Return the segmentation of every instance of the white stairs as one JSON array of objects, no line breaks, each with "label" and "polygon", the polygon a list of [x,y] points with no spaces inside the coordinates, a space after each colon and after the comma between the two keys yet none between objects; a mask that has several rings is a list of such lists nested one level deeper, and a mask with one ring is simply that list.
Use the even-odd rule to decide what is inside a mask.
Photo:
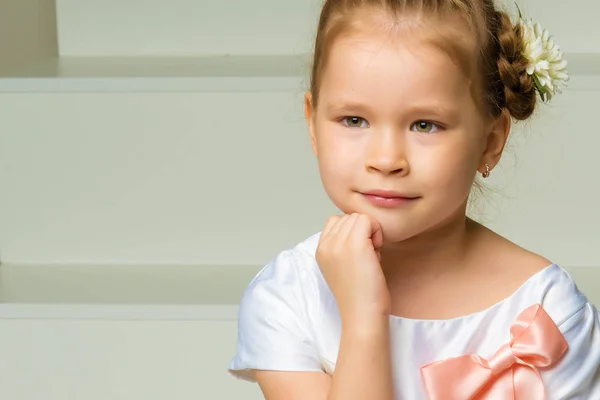
[{"label": "white stairs", "polygon": [[[308,85],[309,55],[321,0],[101,0],[57,0],[55,9],[37,0],[10,0],[0,5],[0,22],[22,46],[4,42],[0,49],[0,151],[0,381],[0,400],[262,399],[258,387],[229,378],[225,368],[235,352],[237,304],[246,285],[263,264],[280,251],[318,231],[329,214],[335,211],[322,191],[303,118],[302,97]],[[497,195],[490,192],[484,217],[490,226],[524,246],[545,254],[570,271],[595,303],[600,305],[600,234],[600,193],[595,162],[600,136],[595,133],[596,102],[600,93],[600,45],[596,3],[572,1],[566,15],[559,0],[530,0],[521,7],[549,28],[568,54],[573,75],[570,90],[540,112],[531,123],[515,127],[514,158],[509,154],[489,182],[502,191]],[[596,10],[577,9],[577,3]]]}]

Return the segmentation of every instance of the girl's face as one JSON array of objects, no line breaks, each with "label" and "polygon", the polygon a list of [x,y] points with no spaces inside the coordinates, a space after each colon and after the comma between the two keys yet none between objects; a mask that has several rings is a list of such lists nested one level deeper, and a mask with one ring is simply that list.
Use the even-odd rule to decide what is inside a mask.
[{"label": "girl's face", "polygon": [[[442,49],[419,38],[418,33],[409,33],[407,39],[374,32],[357,32],[339,38],[332,46],[321,80],[317,108],[313,110],[310,92],[306,98],[306,115],[309,122],[313,149],[317,157],[324,188],[335,205],[343,212],[369,214],[378,220],[382,226],[385,242],[398,242],[464,218],[467,200],[478,168],[481,172],[486,161],[492,166],[495,159],[484,156],[489,145],[488,134],[495,124],[483,117],[472,96],[472,82]],[[494,146],[497,159],[503,144]],[[383,199],[388,196],[401,198]]]}]

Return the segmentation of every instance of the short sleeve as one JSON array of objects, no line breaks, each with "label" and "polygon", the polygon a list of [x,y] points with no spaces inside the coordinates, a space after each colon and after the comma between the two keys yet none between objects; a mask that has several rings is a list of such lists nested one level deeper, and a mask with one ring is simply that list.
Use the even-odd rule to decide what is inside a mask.
[{"label": "short sleeve", "polygon": [[591,304],[587,304],[559,326],[569,345],[569,349],[557,365],[551,369],[542,373],[550,400],[585,400],[600,399],[600,315],[597,309]]},{"label": "short sleeve", "polygon": [[245,291],[239,309],[237,351],[229,366],[229,372],[235,377],[255,382],[253,370],[304,371],[322,371],[317,351],[308,322],[308,312],[303,289],[303,277],[299,272],[294,259],[293,249],[281,253],[261,270]]}]

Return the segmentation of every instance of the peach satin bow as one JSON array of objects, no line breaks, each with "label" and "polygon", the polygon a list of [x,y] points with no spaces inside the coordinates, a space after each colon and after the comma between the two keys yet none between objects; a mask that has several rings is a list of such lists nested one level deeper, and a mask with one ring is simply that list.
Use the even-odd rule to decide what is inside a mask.
[{"label": "peach satin bow", "polygon": [[501,347],[492,359],[488,360],[476,355],[466,355],[429,364],[420,368],[429,400],[506,400],[517,400],[546,399],[546,392],[538,368],[546,368],[556,363],[568,349],[568,343],[554,322],[539,304],[530,307],[521,313],[510,329],[511,339],[509,343]]}]

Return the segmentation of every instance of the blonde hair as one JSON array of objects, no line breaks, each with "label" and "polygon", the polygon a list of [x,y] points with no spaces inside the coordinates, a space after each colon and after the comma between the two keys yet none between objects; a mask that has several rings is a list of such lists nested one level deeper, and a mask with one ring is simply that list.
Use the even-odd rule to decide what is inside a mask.
[{"label": "blonde hair", "polygon": [[491,117],[498,118],[505,108],[515,120],[525,120],[531,116],[536,106],[536,93],[533,78],[526,73],[527,60],[523,54],[524,45],[519,24],[514,27],[509,17],[505,12],[497,10],[492,0],[326,0],[321,12],[315,44],[311,80],[311,88],[313,107],[317,106],[321,77],[327,64],[327,57],[334,41],[342,34],[355,28],[358,17],[357,11],[372,10],[383,13],[397,24],[405,14],[414,13],[422,17],[437,16],[442,18],[457,15],[464,18],[476,41],[478,51],[473,55],[472,46],[465,46],[459,41],[452,41],[440,34],[437,41],[442,43],[443,48],[454,56],[458,63],[470,73],[473,65],[479,74],[476,78],[478,82],[480,100],[486,111]]}]

